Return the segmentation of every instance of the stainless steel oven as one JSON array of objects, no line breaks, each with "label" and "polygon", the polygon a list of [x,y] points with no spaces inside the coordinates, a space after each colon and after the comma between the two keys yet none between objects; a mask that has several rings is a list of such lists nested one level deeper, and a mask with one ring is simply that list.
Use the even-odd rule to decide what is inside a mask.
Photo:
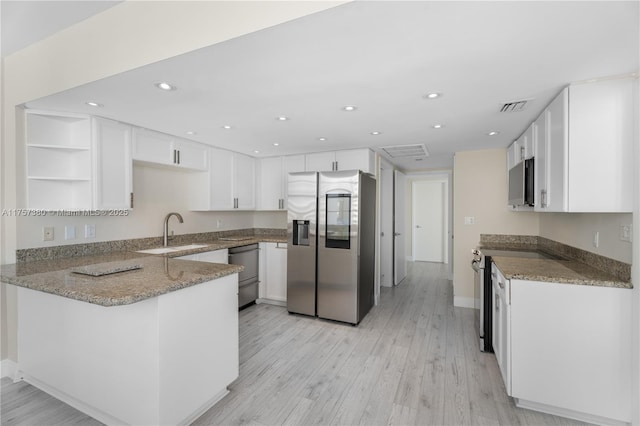
[{"label": "stainless steel oven", "polygon": [[478,249],[472,249],[473,259],[471,264],[474,274],[475,312],[475,319],[476,329],[479,334],[479,347],[482,352],[493,352],[492,343],[492,319],[491,296],[491,260]]}]

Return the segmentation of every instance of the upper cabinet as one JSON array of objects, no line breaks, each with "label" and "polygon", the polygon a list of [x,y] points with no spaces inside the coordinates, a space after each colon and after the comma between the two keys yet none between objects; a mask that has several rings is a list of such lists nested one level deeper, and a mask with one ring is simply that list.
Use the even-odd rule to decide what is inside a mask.
[{"label": "upper cabinet", "polygon": [[131,191],[131,156],[130,152],[131,134],[130,126],[108,120],[94,119],[85,115],[26,110],[26,134],[27,179],[26,208],[53,210],[70,209],[68,210],[122,209],[130,207]]},{"label": "upper cabinet", "polygon": [[[633,103],[638,89],[637,78],[614,78],[595,82],[571,85],[563,89],[527,129],[507,150],[507,166],[509,170],[525,159],[534,158],[534,210],[541,212],[631,212],[633,207],[633,133],[637,118],[637,106]],[[517,210],[526,210],[532,207],[518,207]]]},{"label": "upper cabinet", "polygon": [[633,207],[633,140],[634,124],[637,120],[634,99],[637,94],[637,79],[627,78],[618,78],[591,83],[573,84],[563,90],[545,110],[535,123],[535,152],[537,172],[536,182],[538,186],[536,205],[536,211],[565,212],[631,212]]},{"label": "upper cabinet", "polygon": [[255,200],[255,159],[245,155],[215,148],[209,148],[207,154],[210,166],[208,171],[201,173],[194,173],[191,177],[191,182],[189,190],[190,210],[254,210],[256,205]]},{"label": "upper cabinet", "polygon": [[132,175],[131,141],[132,133],[132,126],[115,121],[98,118],[93,118],[93,128],[95,144],[94,162],[96,166],[94,183],[95,205],[97,209],[122,209],[133,208]]},{"label": "upper cabinet", "polygon": [[507,166],[509,170],[519,163],[534,156],[534,127],[533,122],[522,135],[508,148],[507,157]]},{"label": "upper cabinet", "polygon": [[338,151],[315,153],[306,155],[306,171],[326,171],[349,170],[361,170],[368,173],[375,174],[375,155],[373,151],[365,148],[366,149],[359,149]]},{"label": "upper cabinet", "polygon": [[293,156],[274,157],[264,158],[257,160],[256,187],[257,191],[256,206],[258,210],[283,210],[287,208],[286,204],[287,190],[288,174],[292,172],[305,172],[305,155],[291,155]]},{"label": "upper cabinet", "polygon": [[139,161],[151,164],[164,165],[194,170],[206,170],[208,166],[207,161],[207,146],[158,132],[141,128],[134,128],[133,139],[133,159]]}]

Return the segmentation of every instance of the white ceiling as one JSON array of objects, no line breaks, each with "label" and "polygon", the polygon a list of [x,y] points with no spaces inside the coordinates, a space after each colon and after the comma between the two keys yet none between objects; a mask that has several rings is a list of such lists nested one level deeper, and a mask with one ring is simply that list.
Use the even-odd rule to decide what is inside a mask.
[{"label": "white ceiling", "polygon": [[[431,156],[419,162],[412,158],[393,161],[406,170],[451,167],[455,151],[505,147],[518,136],[562,87],[571,82],[635,72],[639,69],[639,1],[505,2],[357,1],[28,103],[27,107],[96,114],[259,157],[360,147],[378,148],[393,145],[425,144]],[[522,112],[499,113],[503,102],[529,98],[528,107]],[[165,80],[177,86],[176,91],[161,92],[153,84]],[[444,94],[434,101],[423,98],[430,91]],[[84,105],[89,100],[105,105],[99,109]],[[355,112],[341,110],[344,105],[357,105]],[[486,136],[489,131],[499,131],[498,136]],[[291,118],[287,121],[276,120],[281,115]],[[186,136],[186,131],[196,131],[197,135]]]},{"label": "white ceiling", "polygon": [[65,28],[88,18],[93,15],[103,11],[121,2],[122,0],[113,1],[91,0],[83,1],[1,0],[0,6],[2,34],[0,48],[3,57],[7,56]]}]

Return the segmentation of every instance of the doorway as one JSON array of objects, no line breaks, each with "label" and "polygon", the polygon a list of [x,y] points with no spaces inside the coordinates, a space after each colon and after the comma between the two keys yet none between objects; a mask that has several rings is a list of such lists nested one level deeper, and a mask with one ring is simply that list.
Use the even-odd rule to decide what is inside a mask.
[{"label": "doorway", "polygon": [[412,256],[414,261],[419,261],[443,263],[448,263],[449,243],[449,225],[448,221],[449,215],[449,191],[447,179],[435,179],[431,180],[416,180],[412,182]]}]

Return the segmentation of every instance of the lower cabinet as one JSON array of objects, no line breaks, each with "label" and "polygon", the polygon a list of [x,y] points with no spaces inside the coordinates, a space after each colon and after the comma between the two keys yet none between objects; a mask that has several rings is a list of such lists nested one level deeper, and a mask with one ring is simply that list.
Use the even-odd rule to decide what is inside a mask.
[{"label": "lower cabinet", "polygon": [[274,303],[280,305],[286,304],[287,296],[287,243],[268,243],[260,243],[260,282],[259,295],[261,302],[268,303]]},{"label": "lower cabinet", "polygon": [[509,280],[506,280],[502,274],[496,266],[492,264],[492,283],[493,287],[492,292],[493,321],[492,328],[492,343],[499,367],[505,386],[507,394],[511,395],[512,391],[511,384],[511,307],[509,301]]},{"label": "lower cabinet", "polygon": [[494,349],[507,390],[518,406],[598,424],[631,423],[631,398],[632,354],[631,341],[632,303],[631,290],[609,287],[505,279],[493,264],[494,282]]}]

